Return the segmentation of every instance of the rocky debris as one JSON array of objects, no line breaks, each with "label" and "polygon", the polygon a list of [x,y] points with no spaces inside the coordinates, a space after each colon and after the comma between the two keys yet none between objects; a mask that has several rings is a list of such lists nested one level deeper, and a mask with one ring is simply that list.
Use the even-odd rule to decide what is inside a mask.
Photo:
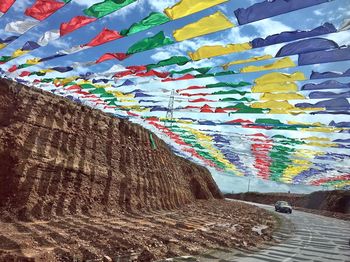
[{"label": "rocky debris", "polygon": [[[8,258],[22,257],[34,261],[94,261],[107,261],[109,257],[114,261],[154,261],[173,257],[204,254],[209,250],[217,249],[246,248],[256,247],[273,240],[272,233],[276,223],[273,215],[266,211],[250,205],[222,200],[200,200],[174,210],[170,210],[130,213],[120,213],[108,216],[104,215],[89,217],[84,215],[78,216],[69,215],[63,218],[57,218],[47,221],[24,222],[20,221],[0,222],[0,261],[12,261]],[[251,229],[256,225],[266,228],[261,231],[261,235]],[[47,260],[40,260],[39,257],[54,258]],[[177,227],[177,223],[184,225],[184,227]]]}]

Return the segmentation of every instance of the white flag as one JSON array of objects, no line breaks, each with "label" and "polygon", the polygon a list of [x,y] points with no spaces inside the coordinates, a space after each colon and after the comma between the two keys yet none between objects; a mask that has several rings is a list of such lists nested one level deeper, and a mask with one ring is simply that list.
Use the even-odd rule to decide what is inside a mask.
[{"label": "white flag", "polygon": [[71,54],[82,51],[83,50],[90,48],[89,46],[78,45],[68,49],[59,51],[56,53],[61,54]]},{"label": "white flag", "polygon": [[50,42],[55,40],[59,38],[60,37],[60,33],[59,30],[52,30],[44,33],[44,35],[42,35],[38,41],[38,44],[41,46],[45,46],[49,44]]},{"label": "white flag", "polygon": [[26,19],[28,20],[21,21],[17,21],[9,23],[5,26],[5,31],[8,32],[20,34],[23,34],[28,31],[32,28],[36,26],[40,21],[32,19]]}]

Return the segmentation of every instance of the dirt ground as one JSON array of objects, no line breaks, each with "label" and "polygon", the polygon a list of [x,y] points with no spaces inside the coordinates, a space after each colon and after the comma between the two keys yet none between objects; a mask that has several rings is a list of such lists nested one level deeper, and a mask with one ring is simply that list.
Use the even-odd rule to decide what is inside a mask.
[{"label": "dirt ground", "polygon": [[69,216],[48,221],[36,221],[32,222],[14,221],[8,217],[6,222],[0,222],[0,261],[12,261],[16,258],[21,261],[119,261],[156,261],[164,258],[187,255],[196,255],[215,248],[239,248],[254,247],[272,240],[272,232],[277,223],[272,215],[263,210],[240,203],[234,203],[222,200],[213,200],[209,201],[198,201],[177,210],[145,213],[121,213],[115,216],[88,217],[84,216]]}]

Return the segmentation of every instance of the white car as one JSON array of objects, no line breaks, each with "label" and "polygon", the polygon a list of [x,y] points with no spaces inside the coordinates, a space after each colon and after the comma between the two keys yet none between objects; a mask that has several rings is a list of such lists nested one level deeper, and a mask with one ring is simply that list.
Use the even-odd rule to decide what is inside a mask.
[{"label": "white car", "polygon": [[290,204],[288,202],[284,201],[277,201],[275,204],[275,211],[280,212],[286,213],[290,213],[291,215],[292,211],[292,208]]}]

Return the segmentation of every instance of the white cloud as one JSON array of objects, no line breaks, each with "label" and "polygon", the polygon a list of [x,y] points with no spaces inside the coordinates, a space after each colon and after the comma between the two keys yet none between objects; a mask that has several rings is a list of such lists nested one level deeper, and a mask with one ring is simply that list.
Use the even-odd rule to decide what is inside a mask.
[{"label": "white cloud", "polygon": [[294,29],[290,27],[279,21],[276,21],[272,19],[265,19],[251,24],[250,26],[254,27],[257,32],[258,32],[260,38],[261,37],[265,37],[269,35],[275,34],[286,31],[293,31]]},{"label": "white cloud", "polygon": [[96,3],[102,2],[102,0],[73,0],[72,2],[82,6],[84,6],[88,7]]},{"label": "white cloud", "polygon": [[313,13],[317,16],[323,16],[324,14],[321,9],[316,9],[318,10],[314,10]]},{"label": "white cloud", "polygon": [[26,8],[30,6],[31,2],[31,0],[22,0],[20,1],[16,1],[12,8],[17,12],[23,12]]},{"label": "white cloud", "polygon": [[152,8],[152,10],[157,11],[163,11],[165,8],[170,7],[177,3],[179,1],[177,0],[165,0],[159,1],[149,0],[145,0]]},{"label": "white cloud", "polygon": [[68,41],[60,39],[54,41],[53,40],[50,44],[55,47],[58,48],[65,49],[70,47],[70,45]]}]

